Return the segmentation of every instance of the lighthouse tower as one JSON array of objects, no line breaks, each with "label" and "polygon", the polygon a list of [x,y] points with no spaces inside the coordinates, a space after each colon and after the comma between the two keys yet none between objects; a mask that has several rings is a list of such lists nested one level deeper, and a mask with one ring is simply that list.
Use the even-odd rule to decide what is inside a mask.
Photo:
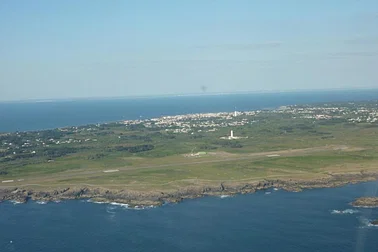
[{"label": "lighthouse tower", "polygon": [[230,132],[230,139],[233,139],[234,138],[233,131],[232,129]]}]

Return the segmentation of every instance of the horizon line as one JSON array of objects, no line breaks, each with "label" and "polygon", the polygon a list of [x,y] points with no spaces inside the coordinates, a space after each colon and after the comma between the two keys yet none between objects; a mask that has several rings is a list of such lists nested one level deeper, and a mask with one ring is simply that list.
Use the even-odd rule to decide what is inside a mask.
[{"label": "horizon line", "polygon": [[263,90],[245,91],[223,92],[209,92],[187,93],[168,94],[150,95],[141,95],[119,96],[104,96],[82,97],[53,98],[35,98],[19,100],[0,100],[0,103],[38,103],[61,102],[67,101],[90,100],[106,100],[129,99],[135,99],[158,98],[186,97],[195,96],[214,96],[229,95],[252,94],[260,94],[283,93],[294,93],[313,92],[336,91],[355,91],[378,90],[378,87],[352,87],[348,88],[342,88],[302,89],[294,89],[272,90]]}]

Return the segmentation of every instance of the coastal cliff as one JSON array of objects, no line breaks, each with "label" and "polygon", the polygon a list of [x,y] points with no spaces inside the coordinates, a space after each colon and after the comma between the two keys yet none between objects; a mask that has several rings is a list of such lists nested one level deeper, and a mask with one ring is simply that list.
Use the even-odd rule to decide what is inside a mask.
[{"label": "coastal cliff", "polygon": [[[76,199],[90,199],[97,202],[115,202],[127,204],[131,206],[158,206],[167,203],[176,203],[188,198],[195,198],[204,196],[229,195],[240,193],[252,193],[256,191],[275,187],[290,191],[300,191],[304,189],[316,188],[335,187],[350,183],[355,183],[374,180],[378,179],[378,173],[358,173],[356,174],[344,174],[334,175],[319,179],[307,180],[282,180],[278,179],[274,180],[265,180],[257,182],[245,183],[239,182],[223,182],[216,186],[189,186],[181,188],[177,190],[140,192],[122,189],[110,189],[98,187],[83,187],[77,186],[55,189],[44,189],[22,188],[23,187],[14,188],[0,189],[0,201],[10,200],[25,203],[29,200],[44,201],[52,201]],[[378,198],[361,198],[352,204],[355,206],[378,206]]]}]

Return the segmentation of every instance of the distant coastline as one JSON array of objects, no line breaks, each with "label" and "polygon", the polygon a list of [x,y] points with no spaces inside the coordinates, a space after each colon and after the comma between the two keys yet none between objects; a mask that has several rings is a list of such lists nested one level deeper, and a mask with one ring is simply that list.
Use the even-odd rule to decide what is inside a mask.
[{"label": "distant coastline", "polygon": [[134,120],[140,118],[153,118],[171,115],[216,112],[222,111],[229,112],[236,110],[247,111],[261,109],[270,109],[292,104],[304,104],[324,102],[338,102],[372,100],[378,98],[378,89],[344,89],[342,90],[311,91],[283,92],[261,92],[216,94],[212,95],[208,93],[191,95],[175,96],[126,97],[104,98],[69,99],[25,101],[18,101],[0,102],[0,113],[1,117],[0,132],[28,131],[49,129],[98,123],[105,123],[126,120]]}]

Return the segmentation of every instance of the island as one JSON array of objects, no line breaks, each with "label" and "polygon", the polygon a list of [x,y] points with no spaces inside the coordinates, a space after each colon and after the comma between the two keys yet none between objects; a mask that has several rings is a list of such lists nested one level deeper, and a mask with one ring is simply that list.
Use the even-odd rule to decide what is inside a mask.
[{"label": "island", "polygon": [[374,207],[378,207],[378,197],[362,197],[360,198],[359,198],[353,202],[352,203],[353,206],[358,207],[367,207],[371,208]]},{"label": "island", "polygon": [[25,203],[29,200],[47,201],[86,198],[96,202],[116,202],[134,206],[161,205],[167,202],[179,202],[184,199],[212,195],[230,195],[238,193],[249,193],[273,187],[293,191],[298,191],[308,188],[333,187],[351,183],[378,179],[378,108],[377,101],[333,103],[282,106],[274,109],[162,116],[158,118],[151,118],[24,132],[0,132],[0,200],[12,200]]}]

